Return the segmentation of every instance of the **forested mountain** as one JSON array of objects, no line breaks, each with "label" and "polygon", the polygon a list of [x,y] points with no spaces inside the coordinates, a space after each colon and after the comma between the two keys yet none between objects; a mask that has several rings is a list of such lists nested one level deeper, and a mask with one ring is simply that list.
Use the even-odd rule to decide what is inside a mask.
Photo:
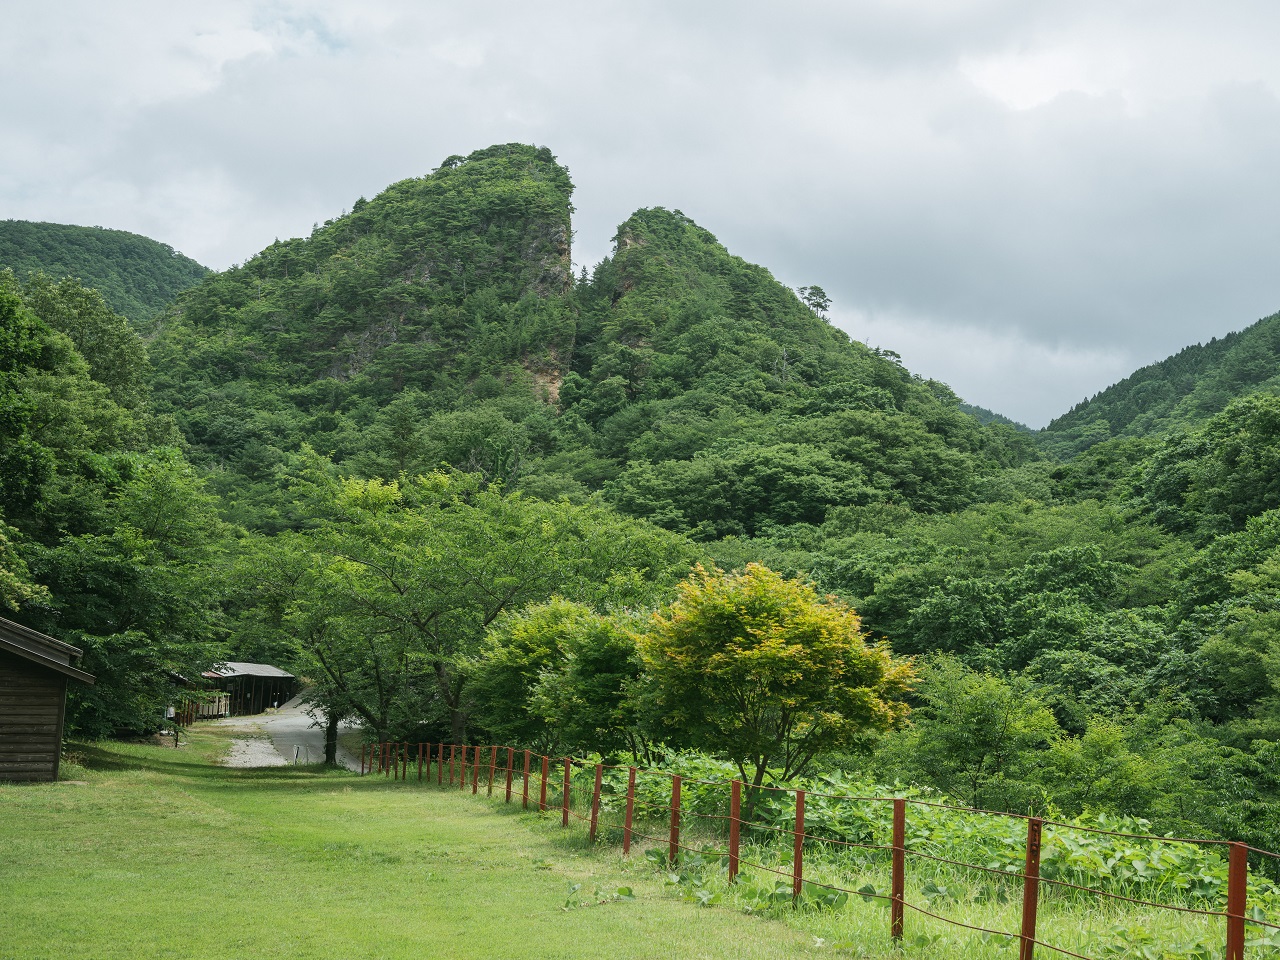
[{"label": "forested mountain", "polygon": [[1030,428],[1019,422],[981,406],[960,402],[959,408],[984,424],[995,422],[1004,424],[1020,431],[1030,432]]},{"label": "forested mountain", "polygon": [[[947,387],[912,376],[892,358],[852,342],[762,269],[731,255],[707,232],[676,211],[643,209],[618,228],[615,253],[577,283],[568,271],[572,182],[547,150],[508,144],[447,161],[431,176],[402,182],[303,239],[281,243],[186,292],[153,329],[157,406],[176,417],[200,462],[221,468],[220,489],[241,488],[241,505],[271,500],[263,485],[306,442],[354,475],[390,477],[447,464],[543,497],[580,500],[598,491],[622,510],[703,539],[754,532],[771,523],[820,522],[833,505],[888,501],[926,512],[955,509],[972,501],[982,477],[1036,456],[1033,443],[1004,426],[983,427],[961,411]],[[246,523],[276,522],[242,512]]]},{"label": "forested mountain", "polygon": [[[743,262],[678,210],[640,209],[619,227],[612,254],[589,275],[570,275],[572,180],[547,149],[509,143],[448,160],[429,175],[396,184],[342,216],[194,285],[143,327],[144,338],[78,282],[0,277],[0,602],[22,621],[81,646],[101,685],[73,695],[71,721],[81,734],[150,729],[179,675],[219,658],[275,661],[309,678],[328,717],[356,717],[381,739],[508,738],[547,749],[645,753],[694,744],[654,637],[706,639],[707,630],[683,630],[681,599],[700,598],[714,621],[725,596],[788,597],[788,624],[854,624],[896,658],[917,658],[890,671],[915,713],[891,705],[876,732],[846,723],[818,760],[832,768],[944,790],[978,807],[1150,817],[1159,830],[1224,835],[1280,849],[1280,396],[1270,395],[1277,318],[1137,373],[1036,436],[978,410],[967,413],[946,386],[910,374],[893,354],[851,341],[763,268]],[[827,612],[793,616],[812,594]],[[807,679],[814,697],[839,686]],[[834,693],[823,710],[853,709]]]},{"label": "forested mountain", "polygon": [[140,324],[171,303],[175,296],[207,276],[208,269],[157,241],[121,230],[5,219],[0,222],[0,269],[10,268],[20,280],[40,271],[56,281],[69,276],[98,291],[112,310]]},{"label": "forested mountain", "polygon": [[1174,428],[1193,426],[1222,410],[1233,400],[1255,393],[1280,393],[1280,313],[1260,320],[1246,329],[1201,344],[1189,346],[1163,361],[1144,367],[1052,421],[1039,435],[1045,448],[1065,458],[1110,438],[1151,436]]}]

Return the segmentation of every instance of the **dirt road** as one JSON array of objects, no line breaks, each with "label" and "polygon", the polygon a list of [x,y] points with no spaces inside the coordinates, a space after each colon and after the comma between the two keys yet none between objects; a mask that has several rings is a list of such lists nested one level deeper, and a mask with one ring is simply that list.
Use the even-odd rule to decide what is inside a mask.
[{"label": "dirt road", "polygon": [[[324,758],[324,728],[316,725],[306,710],[307,706],[299,696],[276,710],[261,715],[227,718],[218,722],[243,728],[246,734],[259,734],[235,741],[232,752],[227,761],[228,765],[247,767],[280,765],[286,763],[321,763]],[[360,760],[340,747],[338,753],[339,764],[353,770],[360,770]]]}]

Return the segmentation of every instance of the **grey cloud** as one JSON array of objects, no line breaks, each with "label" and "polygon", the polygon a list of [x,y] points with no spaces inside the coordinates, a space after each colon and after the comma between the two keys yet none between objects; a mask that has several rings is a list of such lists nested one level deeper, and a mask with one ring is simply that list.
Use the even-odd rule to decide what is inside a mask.
[{"label": "grey cloud", "polygon": [[[900,351],[913,371],[950,382],[966,398],[1038,424],[1131,370],[1191,342],[1238,328],[1280,306],[1273,268],[1280,204],[1270,182],[1280,160],[1280,70],[1267,48],[1280,12],[1248,2],[1231,21],[1185,0],[1170,0],[1156,20],[1138,3],[890,2],[724,3],[413,4],[388,1],[367,5],[233,2],[197,19],[170,4],[119,4],[108,17],[99,7],[27,14],[27,45],[1,39],[0,81],[12,130],[0,166],[0,216],[98,223],[146,232],[218,267],[247,258],[277,236],[298,235],[397,179],[425,174],[445,157],[509,139],[546,144],[569,166],[578,185],[575,259],[589,264],[605,254],[617,224],[639,206],[680,207],[746,259],[765,264],[787,284],[821,283],[854,335]],[[80,24],[63,37],[53,19]]]}]

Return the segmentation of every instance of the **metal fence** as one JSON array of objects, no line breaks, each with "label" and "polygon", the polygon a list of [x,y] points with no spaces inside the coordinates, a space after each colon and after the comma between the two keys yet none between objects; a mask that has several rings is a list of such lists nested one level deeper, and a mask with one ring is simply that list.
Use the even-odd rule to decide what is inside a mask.
[{"label": "metal fence", "polygon": [[[903,939],[907,910],[982,934],[1017,941],[1020,960],[1031,960],[1036,946],[1080,960],[1097,960],[1042,938],[1039,912],[1044,888],[1055,887],[1106,900],[1221,921],[1225,960],[1244,960],[1247,924],[1274,940],[1280,926],[1248,907],[1249,856],[1280,860],[1279,855],[1237,842],[1175,838],[1113,831],[1035,817],[975,809],[917,799],[847,796],[780,787],[753,787],[735,779],[728,781],[690,779],[663,771],[590,762],[569,757],[549,757],[509,746],[382,742],[362,749],[361,773],[401,781],[416,780],[478,793],[483,785],[487,797],[500,790],[506,802],[544,811],[558,808],[562,827],[576,821],[584,824],[593,842],[601,829],[602,797],[607,776],[614,791],[605,799],[611,810],[620,806],[622,853],[629,854],[636,839],[664,845],[668,863],[679,864],[683,855],[717,856],[727,863],[728,879],[732,884],[746,866],[790,882],[792,900],[798,903],[806,887],[888,903],[888,933],[896,942]],[[1091,834],[1131,840],[1218,847],[1227,855],[1228,871],[1224,909],[1162,902],[1041,874],[1041,850],[1051,831]],[[1020,929],[1002,930],[960,921],[905,898],[908,859],[926,861],[977,871],[1020,888]],[[928,809],[1024,824],[1025,842],[1020,865],[971,863],[908,845],[909,811]],[[806,857],[823,848],[874,852],[889,858],[891,881],[887,894],[869,888],[851,889],[805,876]],[[831,830],[806,830],[806,807],[814,799],[870,809],[882,804],[892,828],[886,844],[832,836]],[[767,824],[743,813],[743,795],[776,803],[784,797],[791,825]],[[786,866],[749,859],[762,846],[744,841],[744,835],[769,837],[792,851]],[[692,787],[725,791],[724,802],[690,804],[682,799],[682,790]],[[660,778],[663,802],[655,802],[652,783],[638,791],[641,778]],[[689,845],[690,835],[714,838],[724,846]],[[622,773],[626,774],[625,792],[620,792]],[[660,824],[662,834],[645,833]]]}]

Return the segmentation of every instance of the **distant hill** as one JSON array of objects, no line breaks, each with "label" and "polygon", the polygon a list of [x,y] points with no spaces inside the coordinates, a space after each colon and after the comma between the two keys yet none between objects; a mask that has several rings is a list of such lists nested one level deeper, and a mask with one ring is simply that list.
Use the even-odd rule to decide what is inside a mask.
[{"label": "distant hill", "polygon": [[173,301],[177,294],[199,282],[210,270],[166,245],[139,235],[112,229],[16,220],[0,220],[0,269],[8,267],[22,280],[31,272],[41,271],[56,280],[68,275],[97,290],[113,310],[139,325]]},{"label": "distant hill", "polygon": [[958,405],[961,410],[978,420],[981,424],[998,423],[1010,427],[1021,432],[1032,433],[1031,429],[1025,425],[1012,419],[983,407],[966,403],[961,401]]},{"label": "distant hill", "polygon": [[1280,393],[1280,313],[1260,320],[1246,329],[1184,349],[1169,358],[1142,368],[1051,422],[1038,436],[1045,448],[1060,457],[1070,457],[1110,438],[1146,436],[1198,423],[1224,410],[1232,400],[1258,393]]},{"label": "distant hill", "polygon": [[[448,160],[428,176],[400,182],[303,238],[282,242],[185,292],[151,330],[156,404],[178,421],[200,461],[222,468],[217,484],[266,483],[305,444],[329,455],[348,473],[390,477],[448,464],[542,497],[579,499],[598,493],[627,512],[706,538],[756,533],[772,523],[821,522],[830,506],[891,501],[930,513],[968,504],[979,475],[1039,453],[1007,426],[984,427],[962,411],[948,388],[913,375],[889,355],[850,341],[762,268],[731,255],[710,233],[676,210],[642,209],[619,227],[613,255],[577,281],[570,272],[572,182],[547,149],[507,143]],[[238,505],[254,498],[237,488]]]}]

